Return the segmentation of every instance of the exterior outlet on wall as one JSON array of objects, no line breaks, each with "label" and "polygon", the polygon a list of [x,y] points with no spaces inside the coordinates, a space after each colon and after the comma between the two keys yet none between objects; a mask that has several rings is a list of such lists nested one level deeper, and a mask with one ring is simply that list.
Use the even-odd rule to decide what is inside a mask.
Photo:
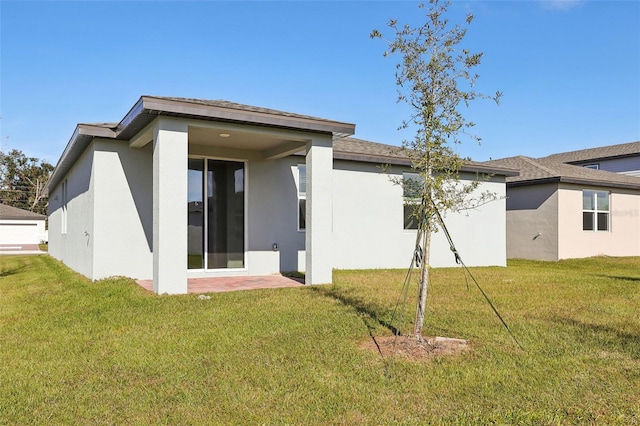
[{"label": "exterior outlet on wall", "polygon": [[272,246],[273,251],[278,251],[278,247],[277,243],[274,243]]}]

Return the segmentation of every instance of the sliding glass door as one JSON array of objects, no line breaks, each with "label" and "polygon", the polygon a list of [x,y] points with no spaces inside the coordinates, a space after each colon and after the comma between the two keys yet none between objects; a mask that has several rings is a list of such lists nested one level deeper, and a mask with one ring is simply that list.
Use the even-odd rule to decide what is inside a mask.
[{"label": "sliding glass door", "polygon": [[244,268],[244,163],[215,160],[207,160],[207,180],[206,184],[207,196],[207,269],[230,268]]},{"label": "sliding glass door", "polygon": [[187,229],[188,235],[188,269],[204,269],[204,216],[205,212],[203,198],[204,192],[204,159],[199,159],[189,158],[188,163],[188,225]]},{"label": "sliding glass door", "polygon": [[245,230],[244,163],[230,161],[189,158],[188,182],[189,186],[189,219],[188,252],[190,269],[210,269],[245,268]]}]

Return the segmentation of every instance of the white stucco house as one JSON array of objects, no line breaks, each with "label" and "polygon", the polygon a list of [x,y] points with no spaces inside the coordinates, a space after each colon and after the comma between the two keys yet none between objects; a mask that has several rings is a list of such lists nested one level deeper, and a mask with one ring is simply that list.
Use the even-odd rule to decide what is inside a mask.
[{"label": "white stucco house", "polygon": [[542,158],[533,158],[520,156],[490,161],[492,165],[517,169],[520,175],[507,177],[507,257],[557,261],[563,259],[588,257],[601,255],[616,256],[640,256],[640,142],[629,143],[555,154]]},{"label": "white stucco house", "polygon": [[0,246],[11,246],[34,245],[39,244],[47,239],[47,235],[45,227],[46,216],[26,210],[21,209],[3,204],[0,204]]},{"label": "white stucco house", "polygon": [[[119,123],[78,124],[49,181],[49,254],[93,280],[116,275],[152,280],[156,293],[187,293],[187,278],[276,274],[285,271],[304,271],[307,284],[331,283],[333,269],[378,268],[408,268],[415,242],[415,230],[406,228],[402,187],[393,184],[379,165],[390,164],[390,174],[398,176],[409,170],[408,161],[394,152],[391,146],[349,138],[356,131],[353,124],[222,101],[142,96]],[[505,199],[501,199],[480,208],[446,217],[452,234],[467,265],[506,265]],[[478,173],[493,174],[478,190],[491,190],[501,198],[506,194],[505,178],[516,173],[503,167],[469,163],[462,172],[462,179],[477,179]],[[437,267],[455,264],[444,236],[436,234],[431,264]]]}]

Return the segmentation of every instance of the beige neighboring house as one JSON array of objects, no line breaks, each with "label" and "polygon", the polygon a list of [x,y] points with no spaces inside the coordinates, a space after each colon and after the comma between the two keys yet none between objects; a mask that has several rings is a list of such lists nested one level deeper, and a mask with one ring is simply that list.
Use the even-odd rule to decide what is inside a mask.
[{"label": "beige neighboring house", "polygon": [[3,204],[0,204],[0,246],[5,246],[18,247],[24,245],[31,245],[38,244],[47,240],[45,225],[46,216],[25,210]]},{"label": "beige neighboring house", "polygon": [[603,255],[612,256],[640,256],[640,142],[630,143],[556,154],[538,159],[520,156],[490,161],[488,164],[520,170],[519,176],[507,177],[507,257],[543,260],[555,260]]}]

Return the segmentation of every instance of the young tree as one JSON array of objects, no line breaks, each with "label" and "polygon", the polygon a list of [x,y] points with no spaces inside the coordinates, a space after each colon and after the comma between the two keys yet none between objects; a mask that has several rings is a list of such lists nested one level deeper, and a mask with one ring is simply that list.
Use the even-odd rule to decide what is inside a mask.
[{"label": "young tree", "polygon": [[47,214],[48,195],[46,189],[46,183],[54,167],[46,161],[33,157],[28,157],[20,150],[13,149],[7,153],[0,151],[0,202],[4,204],[42,214]]},{"label": "young tree", "polygon": [[414,330],[415,337],[421,341],[429,283],[429,264],[432,233],[438,231],[438,212],[458,211],[476,206],[493,198],[491,193],[474,194],[480,182],[462,183],[460,179],[460,170],[467,160],[457,155],[452,146],[461,142],[463,135],[479,143],[480,138],[468,132],[475,124],[463,116],[460,110],[476,99],[491,99],[498,103],[501,93],[490,96],[477,92],[474,88],[474,84],[479,76],[472,71],[481,63],[482,53],[473,53],[459,46],[474,16],[468,15],[464,24],[450,25],[445,16],[450,3],[430,0],[430,6],[427,10],[425,23],[415,29],[408,25],[399,25],[395,19],[387,24],[394,34],[393,40],[385,40],[381,31],[373,30],[370,37],[387,41],[389,49],[383,55],[401,55],[396,67],[396,83],[398,87],[398,103],[405,103],[410,107],[411,115],[401,125],[399,129],[416,129],[412,140],[403,141],[401,150],[410,159],[412,167],[420,177],[413,180],[400,180],[406,196],[418,198],[420,202],[415,204],[413,215],[418,221],[419,242],[416,249],[420,270],[418,302]]}]

